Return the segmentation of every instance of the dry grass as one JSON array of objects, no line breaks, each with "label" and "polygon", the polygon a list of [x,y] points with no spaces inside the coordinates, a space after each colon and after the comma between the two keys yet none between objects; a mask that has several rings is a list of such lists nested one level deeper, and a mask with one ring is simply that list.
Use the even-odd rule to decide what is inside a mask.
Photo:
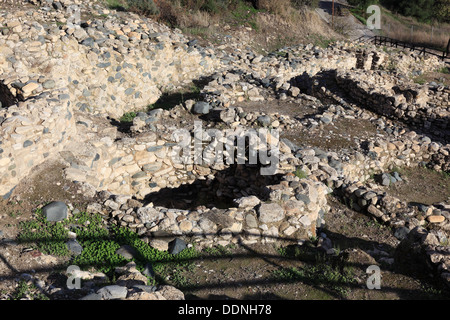
[{"label": "dry grass", "polygon": [[388,37],[406,42],[410,42],[435,48],[443,51],[446,47],[450,37],[450,24],[438,24],[434,26],[418,22],[414,19],[395,15],[386,10],[385,12],[383,9],[382,20],[382,34]]},{"label": "dry grass", "polygon": [[[290,0],[255,0],[251,2],[247,0],[235,0],[227,2],[216,0],[153,0],[160,11],[151,16],[157,20],[170,26],[181,29],[185,34],[213,42],[219,41],[220,33],[231,34],[236,30],[236,35],[243,41],[250,42],[247,44],[260,52],[270,52],[286,46],[302,43],[318,42],[322,45],[336,39],[341,39],[343,35],[332,30],[318,15],[313,9],[304,7],[295,8]],[[113,8],[123,7],[127,9],[134,9],[126,3],[135,3],[130,0],[104,0]],[[243,34],[242,29],[250,35]]]},{"label": "dry grass", "polygon": [[[259,26],[257,37],[258,41],[265,50],[269,52],[277,50],[283,47],[302,43],[319,42],[323,41],[327,42],[332,39],[338,39],[342,36],[331,30],[329,26],[312,10],[288,10],[286,8],[276,14],[271,14],[261,13],[257,15],[257,23]],[[274,2],[282,2],[285,0],[277,0]]]}]

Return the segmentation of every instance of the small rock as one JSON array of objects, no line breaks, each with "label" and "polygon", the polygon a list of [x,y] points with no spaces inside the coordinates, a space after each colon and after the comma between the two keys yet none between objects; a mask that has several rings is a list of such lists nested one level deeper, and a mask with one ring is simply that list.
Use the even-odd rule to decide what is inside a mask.
[{"label": "small rock", "polygon": [[97,293],[101,296],[103,300],[122,299],[126,298],[127,294],[127,288],[123,286],[113,285],[109,285],[111,286],[106,286],[97,291]]},{"label": "small rock", "polygon": [[66,219],[68,214],[68,208],[67,206],[64,202],[58,201],[49,204],[42,208],[42,212],[47,221],[60,221]]},{"label": "small rock", "polygon": [[92,293],[85,296],[80,299],[81,300],[102,300],[102,295],[98,293]]},{"label": "small rock", "polygon": [[167,285],[163,285],[157,292],[159,292],[165,299],[170,300],[185,300],[184,293],[172,286]]},{"label": "small rock", "polygon": [[405,227],[400,227],[395,230],[394,235],[398,240],[402,240],[406,238],[409,232],[409,229]]},{"label": "small rock", "polygon": [[392,177],[388,174],[384,173],[383,175],[382,173],[381,180],[381,184],[384,186],[389,186],[391,182],[391,178],[389,177]]},{"label": "small rock", "polygon": [[74,239],[72,239],[68,241],[67,240],[66,244],[69,251],[76,255],[80,255],[82,253],[83,249],[83,247]]},{"label": "small rock", "polygon": [[199,101],[194,104],[192,108],[192,113],[197,114],[208,114],[210,110],[210,107],[209,103],[201,101]]},{"label": "small rock", "polygon": [[142,273],[144,274],[142,275],[152,278],[155,276],[152,266],[150,262],[147,262]]},{"label": "small rock", "polygon": [[154,248],[160,251],[167,251],[169,246],[167,241],[159,239],[152,239],[149,241],[149,245]]},{"label": "small rock", "polygon": [[133,259],[133,257],[135,257],[137,253],[135,249],[132,247],[128,245],[122,245],[115,253],[121,256],[126,259]]},{"label": "small rock", "polygon": [[235,204],[240,208],[252,208],[260,204],[260,202],[261,202],[259,198],[255,196],[249,196],[247,197],[242,197],[234,200]]},{"label": "small rock", "polygon": [[441,215],[432,215],[427,217],[427,221],[431,223],[440,223],[444,221],[445,221],[445,217]]},{"label": "small rock", "polygon": [[270,125],[271,124],[271,120],[269,116],[267,115],[262,115],[257,118],[257,122],[262,126],[266,127]]},{"label": "small rock", "polygon": [[175,239],[169,243],[168,248],[169,253],[175,255],[179,253],[184,250],[187,246],[187,244],[182,239],[178,238]]}]

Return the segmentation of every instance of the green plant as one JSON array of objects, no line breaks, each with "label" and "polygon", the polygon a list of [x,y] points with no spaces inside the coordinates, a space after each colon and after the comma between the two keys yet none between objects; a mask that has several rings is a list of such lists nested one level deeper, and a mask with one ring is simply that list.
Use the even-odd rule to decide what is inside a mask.
[{"label": "green plant", "polygon": [[218,246],[205,248],[202,251],[209,255],[214,256],[224,256],[232,254],[230,253],[232,252],[228,248],[221,245],[216,245]]},{"label": "green plant", "polygon": [[193,269],[192,260],[199,257],[199,253],[194,247],[188,248],[176,255],[172,255],[166,251],[160,251],[153,248],[139,238],[136,233],[126,228],[113,225],[107,228],[101,215],[80,212],[63,221],[57,222],[47,222],[41,210],[36,210],[35,219],[20,223],[20,232],[18,237],[19,243],[26,243],[44,253],[60,256],[69,256],[69,252],[66,243],[68,239],[68,229],[72,230],[76,235],[77,240],[83,248],[82,253],[71,258],[70,264],[76,265],[83,269],[93,268],[104,273],[112,279],[115,267],[125,264],[130,261],[115,253],[124,243],[131,246],[136,250],[137,254],[132,260],[136,262],[138,270],[143,271],[147,263],[151,264],[157,278],[149,278],[149,283],[155,284],[168,277],[173,283],[187,285],[187,281],[183,276],[183,272]]},{"label": "green plant", "polygon": [[49,254],[61,256],[65,256],[69,254],[69,252],[65,243],[68,239],[68,234],[63,224],[58,223],[48,222],[42,214],[41,210],[37,210],[36,213],[37,218],[36,221],[26,221],[19,224],[21,231],[18,236],[18,243],[25,243],[46,254]]},{"label": "green plant", "polygon": [[20,280],[18,286],[14,292],[12,298],[10,299],[15,300],[19,300],[25,297],[30,288],[29,287],[25,280],[21,279],[23,280]]},{"label": "green plant", "polygon": [[128,9],[145,15],[157,15],[159,12],[159,8],[158,8],[153,0],[126,0],[127,6]]},{"label": "green plant", "polygon": [[133,122],[133,119],[138,115],[134,112],[128,112],[124,114],[123,115],[120,119],[120,122],[125,123],[129,123]]},{"label": "green plant", "polygon": [[322,48],[326,48],[336,40],[333,38],[327,38],[321,35],[314,34],[309,36],[308,37],[308,41],[314,45]]},{"label": "green plant", "polygon": [[105,0],[107,7],[111,9],[121,11],[126,10],[126,6],[127,6],[125,1],[119,0]]},{"label": "green plant", "polygon": [[296,281],[300,281],[306,284],[328,288],[345,297],[349,292],[349,287],[357,283],[352,269],[348,267],[344,267],[341,271],[337,268],[324,263],[320,263],[315,265],[308,265],[301,268],[291,267],[278,269],[272,272],[276,279],[289,282]]},{"label": "green plant", "polygon": [[450,68],[448,67],[443,67],[439,69],[438,70],[439,73],[450,74]]},{"label": "green plant", "polygon": [[306,178],[309,176],[301,169],[299,168],[298,167],[294,173],[294,175],[300,179]]}]

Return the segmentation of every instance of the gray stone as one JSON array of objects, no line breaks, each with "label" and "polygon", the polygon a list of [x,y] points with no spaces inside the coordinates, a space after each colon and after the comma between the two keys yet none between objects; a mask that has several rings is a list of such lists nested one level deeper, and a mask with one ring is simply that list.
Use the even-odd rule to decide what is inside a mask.
[{"label": "gray stone", "polygon": [[127,288],[123,286],[113,285],[109,285],[111,286],[106,286],[97,291],[97,295],[98,294],[105,300],[119,299],[123,299],[126,298],[127,294]]},{"label": "gray stone", "polygon": [[153,277],[155,276],[152,266],[150,262],[147,262],[142,273],[144,275],[148,277],[154,278]]},{"label": "gray stone", "polygon": [[139,171],[141,172],[138,172],[134,174],[133,174],[131,178],[134,179],[143,178],[141,177],[146,177],[147,175],[147,173],[143,171]]},{"label": "gray stone", "polygon": [[136,285],[132,287],[135,288],[141,291],[151,293],[156,291],[157,289],[157,287],[156,286],[142,285]]},{"label": "gray stone", "polygon": [[85,39],[80,43],[83,45],[92,47],[94,44],[94,39],[90,37]]},{"label": "gray stone", "polygon": [[381,184],[384,186],[389,186],[391,182],[390,175],[385,173],[383,175],[382,173],[381,180]]},{"label": "gray stone", "polygon": [[398,172],[394,172],[393,175],[393,177],[397,180],[395,181],[400,181],[398,182],[402,181],[402,180]]},{"label": "gray stone", "polygon": [[126,259],[133,259],[137,254],[136,250],[132,247],[128,245],[123,245],[115,252],[118,256],[119,255]]},{"label": "gray stone", "polygon": [[83,247],[74,239],[72,239],[68,241],[67,240],[66,244],[69,251],[76,255],[80,255],[82,253],[83,249]]},{"label": "gray stone", "polygon": [[54,80],[48,80],[46,81],[42,84],[43,88],[47,89],[51,89],[55,87],[55,85],[56,85]]},{"label": "gray stone", "polygon": [[195,114],[208,114],[210,110],[210,106],[209,103],[200,101],[198,102],[196,102],[192,108],[192,112]]},{"label": "gray stone", "polygon": [[102,295],[98,293],[92,293],[90,294],[89,294],[81,298],[80,300],[102,300]]},{"label": "gray stone", "polygon": [[328,124],[332,122],[332,118],[331,118],[327,116],[323,116],[319,119],[325,124]]},{"label": "gray stone", "polygon": [[247,214],[245,218],[246,223],[249,228],[256,228],[258,227],[258,223],[255,217],[251,214]]},{"label": "gray stone", "polygon": [[63,220],[67,218],[68,210],[68,209],[67,205],[63,202],[59,201],[56,201],[49,204],[42,208],[42,212],[47,221],[59,221]]},{"label": "gray stone", "polygon": [[252,208],[260,204],[260,199],[255,196],[248,196],[246,197],[242,197],[234,200],[235,204],[240,208]]},{"label": "gray stone", "polygon": [[267,115],[262,115],[257,118],[257,122],[261,125],[265,127],[270,125],[271,123],[271,118]]},{"label": "gray stone", "polygon": [[375,192],[371,191],[368,192],[364,194],[364,199],[366,200],[370,200],[378,195]]},{"label": "gray stone", "polygon": [[283,208],[276,203],[262,203],[258,209],[259,219],[262,223],[268,223],[275,222],[279,221],[283,219],[285,215]]},{"label": "gray stone", "polygon": [[232,226],[234,222],[234,219],[226,214],[219,211],[212,210],[204,213],[203,216],[204,217],[216,224],[221,226],[225,228],[228,228]]},{"label": "gray stone", "polygon": [[222,121],[226,123],[230,123],[234,121],[236,114],[236,112],[234,108],[228,108],[221,111],[219,116]]},{"label": "gray stone", "polygon": [[295,198],[298,200],[303,202],[307,205],[311,202],[310,198],[306,195],[298,193],[298,194],[295,195]]},{"label": "gray stone", "polygon": [[89,90],[85,89],[83,89],[82,95],[85,97],[91,96],[91,94]]},{"label": "gray stone", "polygon": [[298,146],[286,138],[283,138],[280,140],[284,143],[290,148],[292,152],[296,152],[299,148]]},{"label": "gray stone", "polygon": [[187,246],[185,242],[181,239],[179,238],[177,238],[170,242],[169,243],[169,247],[168,252],[171,254],[175,255],[179,253],[184,250]]},{"label": "gray stone", "polygon": [[405,227],[400,227],[395,230],[394,235],[398,240],[402,240],[406,238],[409,232],[409,229]]}]

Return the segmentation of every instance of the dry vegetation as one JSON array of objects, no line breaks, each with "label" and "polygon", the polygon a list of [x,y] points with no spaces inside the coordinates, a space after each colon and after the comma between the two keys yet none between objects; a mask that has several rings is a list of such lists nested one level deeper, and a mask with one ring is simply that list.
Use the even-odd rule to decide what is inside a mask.
[{"label": "dry vegetation", "polygon": [[[318,1],[296,0],[232,0],[228,1],[214,0],[164,0],[146,1],[152,5],[146,5],[140,10],[142,1],[132,0],[105,0],[110,8],[119,8],[144,13],[170,26],[181,29],[183,33],[217,43],[217,38],[226,35],[232,35],[237,36],[258,51],[264,52],[276,50],[282,47],[294,44],[310,42],[324,46],[332,40],[340,38],[342,34],[334,32],[327,25],[313,10]],[[241,31],[252,34],[248,38]]]},{"label": "dry vegetation", "polygon": [[411,17],[405,17],[398,15],[396,15],[386,10],[383,10],[382,15],[382,34],[388,37],[407,42],[410,42],[428,46],[445,51],[450,35],[450,24],[446,23],[436,23],[433,25],[418,22],[417,20]]}]

